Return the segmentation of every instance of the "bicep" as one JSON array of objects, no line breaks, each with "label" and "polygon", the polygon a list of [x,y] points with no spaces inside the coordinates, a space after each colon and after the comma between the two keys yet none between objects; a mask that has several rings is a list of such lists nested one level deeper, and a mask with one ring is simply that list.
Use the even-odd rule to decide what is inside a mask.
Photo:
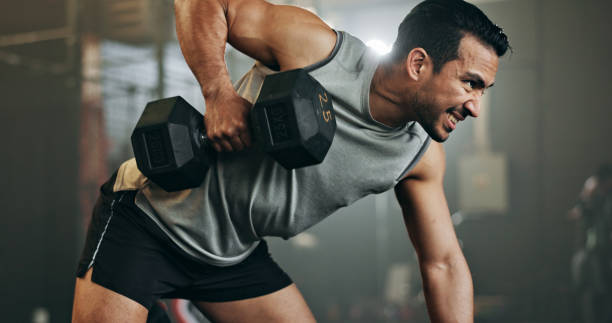
[{"label": "bicep", "polygon": [[444,154],[441,145],[432,144],[421,160],[405,179],[396,186],[395,191],[398,201],[401,205],[407,230],[418,254],[421,263],[439,263],[447,261],[449,257],[455,256],[460,250],[451,219],[443,188]]},{"label": "bicep", "polygon": [[335,32],[318,17],[307,10],[298,7],[282,5],[274,5],[261,0],[229,0],[227,10],[229,35],[228,42],[238,50],[268,65],[279,65],[282,71],[306,66],[317,62],[327,57],[331,52],[335,44],[336,36]]}]

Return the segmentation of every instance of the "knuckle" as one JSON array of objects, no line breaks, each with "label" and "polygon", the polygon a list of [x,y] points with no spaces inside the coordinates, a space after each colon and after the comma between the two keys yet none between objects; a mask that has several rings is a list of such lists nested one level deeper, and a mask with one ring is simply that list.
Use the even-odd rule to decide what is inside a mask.
[{"label": "knuckle", "polygon": [[246,122],[241,121],[236,124],[236,128],[241,132],[245,131],[247,127],[246,124]]},{"label": "knuckle", "polygon": [[219,141],[220,139],[220,135],[219,133],[215,131],[210,131],[208,135],[209,139],[215,141]]},{"label": "knuckle", "polygon": [[232,126],[227,129],[226,134],[229,137],[234,137],[238,135],[239,131],[237,127],[236,126]]}]

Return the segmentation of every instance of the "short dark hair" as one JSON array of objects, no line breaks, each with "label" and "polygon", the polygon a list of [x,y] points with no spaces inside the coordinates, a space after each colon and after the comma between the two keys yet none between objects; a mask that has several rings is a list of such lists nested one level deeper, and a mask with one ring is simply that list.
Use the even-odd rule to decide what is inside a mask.
[{"label": "short dark hair", "polygon": [[399,62],[405,59],[411,50],[418,47],[425,49],[432,59],[435,73],[439,72],[445,63],[458,58],[458,50],[461,39],[468,34],[472,35],[493,48],[499,57],[503,56],[510,47],[507,36],[500,27],[491,22],[485,14],[475,6],[462,0],[426,0],[415,6],[398,27],[398,35],[393,47],[391,58],[393,62]]}]

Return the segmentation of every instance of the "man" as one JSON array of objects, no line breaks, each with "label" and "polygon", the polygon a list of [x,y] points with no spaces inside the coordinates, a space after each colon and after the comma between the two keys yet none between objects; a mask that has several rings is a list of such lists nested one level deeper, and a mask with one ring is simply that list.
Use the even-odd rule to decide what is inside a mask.
[{"label": "man", "polygon": [[580,221],[576,223],[578,240],[575,246],[576,250],[571,260],[571,268],[575,306],[575,314],[579,321],[588,323],[593,322],[612,322],[612,310],[609,305],[612,300],[612,170],[612,164],[607,163],[600,166],[595,175],[587,179],[579,196],[577,205],[569,211],[570,219]]},{"label": "man", "polygon": [[[310,12],[291,6],[273,5],[260,0],[176,0],[175,5],[178,38],[186,60],[200,84],[206,103],[205,125],[219,156],[200,187],[168,194],[139,173],[133,160],[126,162],[104,187],[93,217],[76,284],[73,322],[145,322],[149,306],[159,297],[190,298],[211,320],[221,322],[313,322],[314,318],[296,286],[271,259],[262,236],[291,237],[361,197],[394,188],[405,215],[406,227],[418,254],[429,314],[433,322],[471,322],[473,318],[473,293],[470,272],[457,242],[443,191],[444,153],[441,144],[464,118],[478,116],[480,96],[494,81],[499,59],[509,47],[506,35],[477,8],[460,0],[428,0],[415,7],[400,26],[398,37],[390,58],[379,60],[357,39],[347,33],[336,32]],[[251,144],[247,115],[266,74],[303,67],[332,94],[338,129],[323,164],[287,171]],[[233,88],[224,63],[225,42],[259,61]]]}]

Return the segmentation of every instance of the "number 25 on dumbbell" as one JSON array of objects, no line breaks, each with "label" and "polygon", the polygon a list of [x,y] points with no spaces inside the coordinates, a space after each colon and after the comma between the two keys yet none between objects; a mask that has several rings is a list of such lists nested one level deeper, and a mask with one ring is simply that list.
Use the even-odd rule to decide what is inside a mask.
[{"label": "number 25 on dumbbell", "polygon": [[[255,139],[271,157],[288,170],[318,164],[322,162],[330,147],[335,133],[336,123],[332,102],[325,89],[303,69],[299,69],[268,75],[265,79],[257,100],[250,113],[251,123]],[[197,187],[201,184],[210,165],[214,162],[216,155],[207,138],[202,115],[180,96],[149,102],[139,120],[131,136],[132,145],[139,170],[153,182],[169,192]]]}]

